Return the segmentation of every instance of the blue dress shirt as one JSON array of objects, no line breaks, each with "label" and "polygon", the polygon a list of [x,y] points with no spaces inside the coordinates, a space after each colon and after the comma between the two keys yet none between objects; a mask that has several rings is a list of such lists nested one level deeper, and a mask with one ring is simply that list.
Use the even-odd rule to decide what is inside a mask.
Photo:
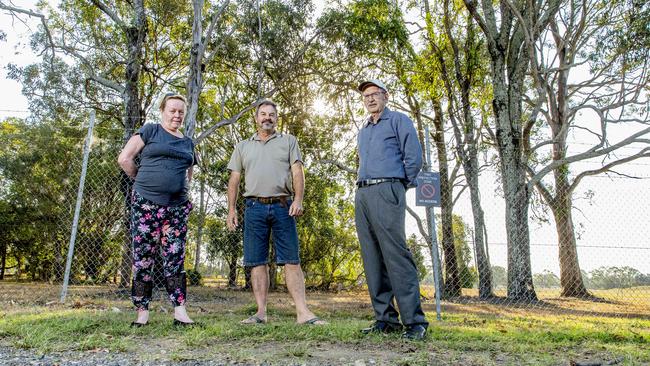
[{"label": "blue dress shirt", "polygon": [[366,179],[389,178],[402,178],[408,187],[414,187],[416,183],[416,178],[422,166],[422,149],[413,124],[409,117],[402,113],[385,108],[377,122],[372,124],[370,116],[359,133],[358,137],[359,157],[358,182]]}]

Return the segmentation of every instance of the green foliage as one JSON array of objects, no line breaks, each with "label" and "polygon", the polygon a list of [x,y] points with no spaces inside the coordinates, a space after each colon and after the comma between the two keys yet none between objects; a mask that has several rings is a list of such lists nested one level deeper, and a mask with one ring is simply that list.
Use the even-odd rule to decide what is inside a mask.
[{"label": "green foliage", "polygon": [[422,252],[424,249],[425,251],[428,246],[426,242],[414,234],[413,234],[407,238],[407,246],[411,252],[414,261],[416,265],[419,280],[423,281],[428,274],[428,270],[424,262],[424,256]]},{"label": "green foliage", "polygon": [[[311,18],[314,8],[312,1],[262,1],[259,13],[254,2],[233,2],[227,7],[210,43],[203,67],[204,92],[200,96],[196,133],[202,133],[218,122],[231,117],[267,91],[277,89],[274,99],[280,105],[280,130],[298,136],[307,172],[306,215],[298,220],[301,257],[310,287],[329,288],[356,284],[361,270],[358,246],[353,224],[352,176],[320,161],[331,158],[354,169],[356,156],[353,138],[361,107],[353,87],[359,79],[371,74],[388,81],[398,106],[423,114],[431,111],[430,98],[439,99],[449,110],[442,111],[444,120],[460,119],[462,86],[469,85],[470,114],[488,125],[493,94],[485,42],[462,2],[433,3],[417,41],[409,31],[403,3],[381,0],[362,0],[333,5],[312,25]],[[114,159],[121,146],[123,105],[122,93],[97,82],[97,76],[123,86],[128,63],[126,34],[122,28],[88,0],[61,0],[55,8],[48,9],[50,30],[58,42],[64,35],[68,47],[82,50],[84,60],[66,55],[62,47],[50,58],[46,35],[41,28],[32,39],[33,50],[47,54],[40,63],[26,66],[8,65],[8,76],[21,82],[33,113],[30,121],[3,121],[0,152],[0,224],[7,235],[8,263],[27,270],[34,279],[48,280],[63,266],[69,224],[62,225],[61,217],[69,218],[79,176],[80,154],[87,111],[92,108],[98,112],[97,132],[82,211],[73,280],[100,284],[114,277],[123,245],[122,201]],[[155,105],[162,90],[184,91],[190,49],[192,9],[188,1],[146,1],[148,22],[138,92],[146,119],[156,119]],[[207,251],[212,261],[225,261],[236,272],[241,254],[241,231],[230,233],[225,228],[225,190],[228,174],[225,166],[235,143],[250,136],[256,130],[248,112],[240,121],[218,130],[197,147],[201,158],[195,177],[207,186],[210,199],[205,218],[192,215],[190,233],[195,234],[199,220],[205,220]],[[614,70],[626,71],[647,59],[649,7],[640,1],[597,2],[602,27],[594,41],[592,67],[603,68],[615,60]],[[474,287],[476,279],[466,225],[455,216],[453,226],[462,287]],[[643,283],[643,276],[625,269],[591,273],[593,286],[608,288]],[[109,5],[116,15],[128,23],[133,17],[132,3],[121,1]],[[482,142],[480,126],[460,125],[459,134],[476,126],[476,136],[468,140],[481,152],[492,148]],[[318,116],[312,107],[321,98],[333,103],[337,109]],[[207,0],[204,10],[204,29],[219,2]],[[322,29],[323,40],[303,50],[306,38]],[[551,286],[556,282],[549,273],[536,274],[536,281]],[[505,269],[496,267],[495,286],[499,286],[502,273],[505,280]],[[543,126],[537,123],[530,132],[537,135]],[[407,98],[401,100],[400,88],[406,90]],[[465,76],[466,85],[456,78]]]},{"label": "green foliage", "polygon": [[[478,279],[478,275],[476,269],[470,266],[472,259],[472,251],[468,242],[470,235],[466,224],[461,216],[453,214],[452,219],[452,223],[455,251],[456,257],[459,268],[459,276],[462,289],[463,288],[474,288]],[[437,220],[438,230],[438,241],[441,242],[442,231],[440,226],[441,224],[441,220]]]},{"label": "green foliage", "polygon": [[613,266],[611,267],[603,266],[589,272],[589,277],[586,278],[586,286],[590,288],[597,289],[629,288],[636,286],[646,286],[650,285],[650,274],[644,275],[637,269],[626,266],[620,267]]},{"label": "green foliage", "polygon": [[324,289],[328,289],[334,286],[344,286],[357,285],[356,281],[362,272],[359,248],[354,227],[354,208],[351,202],[346,197],[344,187],[325,174],[316,174],[308,173],[306,179],[308,189],[304,203],[305,215],[298,219],[298,229],[301,247],[301,264],[306,274],[306,280],[309,286]]},{"label": "green foliage", "polygon": [[[0,177],[4,185],[0,199],[1,215],[6,219],[9,255],[20,261],[32,279],[45,280],[60,280],[62,276],[79,181],[81,166],[81,154],[85,132],[58,121],[50,121],[32,125],[16,119],[2,121],[0,132]],[[77,254],[72,271],[72,281],[106,282],[114,273],[120,252],[120,219],[123,199],[115,182],[117,178],[117,168],[114,162],[117,145],[109,141],[98,140],[93,148],[90,160],[92,167],[87,174],[77,240]]]},{"label": "green foliage", "polygon": [[202,277],[201,273],[194,269],[188,269],[187,271],[186,269],[186,274],[189,285],[194,286],[200,286],[202,283]]},{"label": "green foliage", "polygon": [[243,219],[239,218],[240,226],[236,231],[232,232],[226,227],[226,222],[227,210],[223,207],[217,209],[214,215],[207,217],[205,226],[208,239],[207,242],[207,250],[209,257],[213,260],[220,257],[227,264],[229,273],[229,286],[236,286],[238,262],[243,253],[243,236],[242,225]]},{"label": "green foliage", "polygon": [[533,283],[536,288],[560,288],[560,280],[557,275],[552,272],[548,270],[545,270],[541,273],[533,274]]},{"label": "green foliage", "polygon": [[[612,67],[623,72],[629,72],[631,68],[644,64],[647,60],[650,54],[650,5],[647,1],[621,0],[614,0],[599,5],[599,16],[595,23],[601,27],[594,36],[595,46],[595,52],[589,56],[592,63],[597,69]],[[609,63],[615,61],[614,65]]]},{"label": "green foliage", "polygon": [[53,248],[52,245],[62,239],[62,233],[58,229],[58,218],[65,213],[65,203],[74,200],[73,192],[68,189],[70,182],[68,178],[72,173],[72,168],[69,164],[78,141],[65,135],[71,131],[58,131],[52,126],[31,126],[19,120],[5,120],[0,131],[0,169],[4,188],[2,198],[6,210],[3,215],[9,219],[9,252],[19,258],[26,258],[29,271],[33,278],[50,279],[52,267],[63,248]]},{"label": "green foliage", "polygon": [[346,48],[351,51],[373,50],[378,53],[388,45],[392,45],[391,51],[399,49],[408,43],[408,31],[403,21],[403,14],[400,8],[390,1],[382,0],[363,0],[351,2],[342,9],[330,8],[319,20],[320,24],[333,24],[337,26],[327,29],[326,39],[331,42],[341,41]]}]

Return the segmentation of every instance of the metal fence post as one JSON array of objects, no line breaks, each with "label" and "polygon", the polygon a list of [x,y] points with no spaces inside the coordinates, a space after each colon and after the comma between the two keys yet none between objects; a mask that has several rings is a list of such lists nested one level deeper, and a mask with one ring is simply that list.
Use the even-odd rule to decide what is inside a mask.
[{"label": "metal fence post", "polygon": [[82,168],[78,190],[75,210],[71,232],[67,258],[65,272],[61,294],[60,302],[64,304],[67,293],[71,268],[71,264],[73,256],[76,237],[78,228],[78,224],[82,200],[88,161],[92,140],[92,136],[95,119],[95,111],[91,109],[90,116],[90,120],[88,128],[88,133],[84,144]]},{"label": "metal fence post", "polygon": [[[437,320],[441,321],[441,288],[440,284],[441,274],[442,274],[438,248],[436,229],[434,206],[429,206],[425,209],[430,218],[431,226],[430,224],[431,248],[435,291],[436,307]],[[425,126],[426,159],[425,171],[431,171],[430,141],[429,134],[429,127]]]}]

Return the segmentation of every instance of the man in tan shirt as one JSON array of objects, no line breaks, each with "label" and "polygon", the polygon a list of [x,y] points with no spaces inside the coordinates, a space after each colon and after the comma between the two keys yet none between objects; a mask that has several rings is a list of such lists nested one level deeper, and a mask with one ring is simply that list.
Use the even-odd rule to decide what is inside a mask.
[{"label": "man in tan shirt", "polygon": [[259,103],[255,115],[257,133],[236,145],[228,165],[231,174],[228,184],[228,211],[227,225],[230,230],[234,230],[238,225],[236,202],[242,171],[245,177],[245,189],[246,207],[244,217],[244,265],[252,267],[251,276],[253,291],[258,308],[255,314],[241,322],[245,324],[259,324],[267,322],[266,307],[269,283],[268,263],[270,234],[272,233],[277,265],[284,266],[287,287],[295,303],[297,314],[297,324],[321,325],[328,324],[314,315],[307,307],[305,293],[304,277],[300,264],[298,238],[295,217],[303,215],[304,179],[303,165],[296,138],[292,135],[279,133],[275,130],[278,118],[277,107],[273,102],[267,100]]}]

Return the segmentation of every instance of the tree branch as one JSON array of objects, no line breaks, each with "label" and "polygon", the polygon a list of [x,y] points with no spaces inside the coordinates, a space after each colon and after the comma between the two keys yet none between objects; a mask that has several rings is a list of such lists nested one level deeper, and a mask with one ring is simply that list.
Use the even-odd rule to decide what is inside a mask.
[{"label": "tree branch", "polygon": [[205,51],[206,45],[210,43],[212,39],[216,25],[218,21],[222,16],[230,2],[230,0],[225,0],[224,4],[214,13],[212,17],[205,36],[206,41],[202,45],[201,50],[202,58]]},{"label": "tree branch", "polygon": [[298,60],[302,58],[313,41],[322,34],[323,31],[329,28],[327,24],[316,31],[312,37],[308,40],[303,47],[293,59],[290,64],[291,68],[285,72],[281,79],[276,83],[275,87],[264,94],[259,96],[260,98],[251,103],[232,117],[230,119],[222,120],[209,128],[208,130],[202,132],[194,141],[196,145],[200,144],[204,139],[216,131],[219,127],[235,123],[246,113],[254,108],[260,101],[273,95],[286,80],[293,76],[291,71],[298,65]]},{"label": "tree branch", "polygon": [[122,28],[125,32],[128,27],[127,26],[117,14],[113,12],[113,11],[100,1],[98,0],[92,0],[90,1],[110,18],[121,28]]},{"label": "tree branch", "polygon": [[52,35],[47,24],[47,18],[42,14],[29,10],[18,8],[13,6],[7,5],[0,1],[0,8],[8,11],[11,13],[19,13],[27,15],[33,17],[39,18],[43,26],[45,31],[52,50],[52,59],[54,56],[54,52],[55,47]]},{"label": "tree branch", "polygon": [[582,179],[588,176],[591,176],[603,173],[609,170],[615,166],[623,164],[637,159],[650,157],[650,148],[645,148],[638,153],[625,158],[614,161],[598,169],[591,170],[582,172],[578,174],[569,188],[569,192],[572,192],[577,186]]},{"label": "tree branch", "polygon": [[424,237],[427,242],[431,242],[431,237],[427,232],[424,227],[422,220],[415,212],[413,209],[412,209],[407,205],[406,204],[406,209],[407,211],[415,220],[421,235]]},{"label": "tree branch", "polygon": [[650,133],[650,126],[644,129],[609,147],[598,150],[598,146],[590,149],[583,153],[577,154],[563,159],[555,160],[553,162],[542,169],[532,177],[528,184],[529,189],[551,171],[564,165],[583,160],[599,156],[605,155],[622,147],[633,143],[645,140],[639,138],[646,134]]},{"label": "tree branch", "polygon": [[354,169],[345,165],[338,161],[331,159],[322,159],[315,162],[317,163],[326,164],[330,164],[335,166],[340,169],[351,174],[357,174],[357,171]]}]

